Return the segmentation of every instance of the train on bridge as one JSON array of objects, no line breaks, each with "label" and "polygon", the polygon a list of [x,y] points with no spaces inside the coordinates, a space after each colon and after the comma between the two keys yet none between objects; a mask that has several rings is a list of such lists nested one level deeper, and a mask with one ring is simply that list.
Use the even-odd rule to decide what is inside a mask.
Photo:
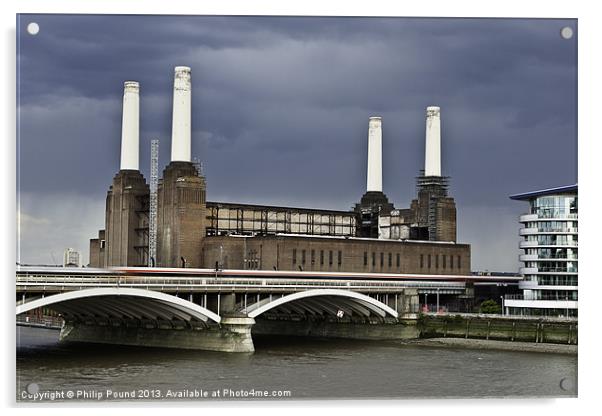
[{"label": "train on bridge", "polygon": [[259,270],[214,269],[202,268],[177,268],[155,267],[123,267],[101,268],[80,268],[41,266],[32,266],[18,265],[17,274],[22,276],[43,274],[50,275],[76,276],[80,277],[91,276],[119,276],[124,278],[146,276],[169,277],[204,277],[225,278],[242,277],[259,278],[263,277],[268,278],[332,279],[337,280],[345,279],[356,280],[389,281],[393,280],[400,281],[473,282],[516,283],[523,278],[519,275],[487,275],[475,274],[471,275],[433,274],[368,273],[299,271]]}]

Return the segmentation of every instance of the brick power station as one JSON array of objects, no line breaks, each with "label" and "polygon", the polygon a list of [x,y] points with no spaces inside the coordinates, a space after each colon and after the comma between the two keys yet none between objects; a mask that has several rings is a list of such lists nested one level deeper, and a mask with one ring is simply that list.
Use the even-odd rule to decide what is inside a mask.
[{"label": "brick power station", "polygon": [[[139,84],[131,80],[124,84],[120,171],[114,177],[106,198],[105,230],[99,230],[98,237],[90,240],[90,267],[136,266],[314,271],[437,274],[470,275],[470,245],[456,243],[456,209],[454,199],[448,195],[448,178],[441,175],[441,135],[439,107],[427,107],[426,114],[425,168],[417,178],[417,196],[407,209],[396,209],[382,190],[382,121],[380,117],[370,117],[368,129],[367,191],[352,211],[341,211],[217,202],[206,201],[206,180],[191,159],[191,71],[189,67],[175,67],[172,123],[171,160],[158,183],[156,198],[156,224],[152,228],[150,210],[151,190],[139,169]],[[150,236],[156,241],[156,249],[149,251]],[[157,236],[150,234],[154,227]]]}]

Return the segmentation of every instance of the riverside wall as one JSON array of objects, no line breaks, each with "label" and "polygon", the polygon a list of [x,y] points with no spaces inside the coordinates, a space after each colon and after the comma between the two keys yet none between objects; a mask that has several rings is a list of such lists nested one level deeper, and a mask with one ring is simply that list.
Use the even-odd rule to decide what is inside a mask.
[{"label": "riverside wall", "polygon": [[421,338],[459,338],[541,343],[563,344],[576,345],[578,341],[578,325],[576,320],[572,319],[529,317],[494,315],[481,315],[457,314],[435,315],[423,314],[418,317],[417,324]]},{"label": "riverside wall", "polygon": [[577,321],[572,319],[513,317],[498,315],[477,315],[469,314],[429,315],[421,314],[414,318],[394,320],[383,323],[363,323],[303,320],[299,321],[258,319],[252,329],[252,335],[314,336],[315,337],[372,340],[402,340],[444,338],[487,340],[498,341],[576,345],[578,341],[578,330]]}]

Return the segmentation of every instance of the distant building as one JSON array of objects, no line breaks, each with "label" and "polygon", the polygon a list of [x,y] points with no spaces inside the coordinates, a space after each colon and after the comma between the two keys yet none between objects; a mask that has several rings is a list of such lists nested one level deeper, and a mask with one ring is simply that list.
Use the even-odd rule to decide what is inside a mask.
[{"label": "distant building", "polygon": [[68,248],[64,250],[63,265],[65,267],[81,267],[81,257],[80,252],[76,251],[72,248]]},{"label": "distant building", "polygon": [[518,287],[524,292],[519,296],[508,295],[505,300],[505,312],[512,315],[567,316],[577,317],[578,284],[578,185],[572,185],[510,196],[511,199],[529,202],[529,212],[520,216],[519,222],[524,226],[518,231],[522,239],[518,245],[524,252],[518,257],[524,266],[519,270],[525,277]]}]

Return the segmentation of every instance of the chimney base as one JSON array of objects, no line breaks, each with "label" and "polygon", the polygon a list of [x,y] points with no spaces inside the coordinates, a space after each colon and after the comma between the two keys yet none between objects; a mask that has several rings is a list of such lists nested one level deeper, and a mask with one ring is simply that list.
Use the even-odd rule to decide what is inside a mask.
[{"label": "chimney base", "polygon": [[367,191],[362,197],[359,203],[355,206],[354,210],[357,215],[357,233],[359,237],[370,238],[379,238],[378,221],[380,215],[389,215],[394,208],[393,204],[389,202],[387,197],[383,192],[373,191]]}]

